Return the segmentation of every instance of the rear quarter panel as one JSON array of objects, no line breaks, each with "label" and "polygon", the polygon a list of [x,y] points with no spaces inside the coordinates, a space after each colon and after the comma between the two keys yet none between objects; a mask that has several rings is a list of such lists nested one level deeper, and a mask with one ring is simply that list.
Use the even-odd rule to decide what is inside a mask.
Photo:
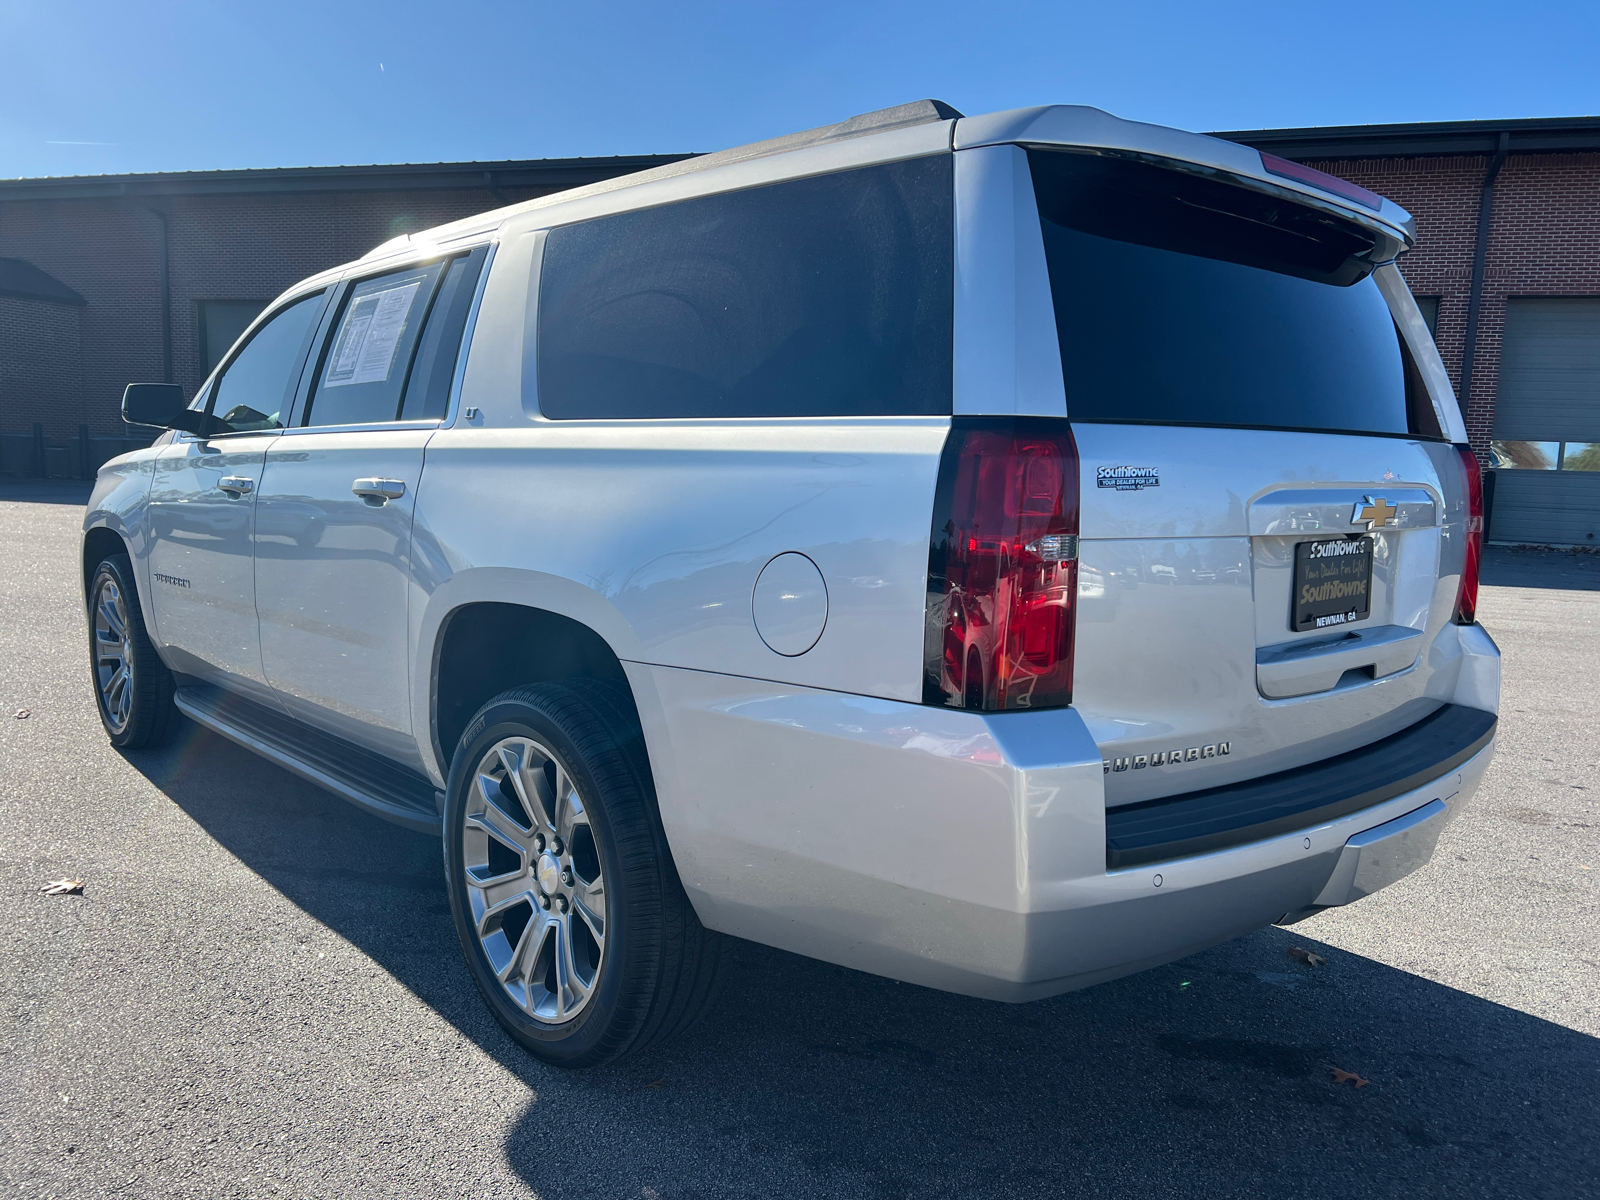
[{"label": "rear quarter panel", "polygon": [[[446,430],[430,441],[417,510],[417,577],[425,639],[449,610],[479,598],[551,606],[597,630],[622,660],[719,672],[903,700],[919,700],[929,527],[939,456],[950,422],[944,418],[650,422],[525,422],[518,428]],[[758,636],[752,614],[752,590],[763,566],[785,551],[800,551],[817,563],[828,588],[828,619],[813,649],[794,657],[776,654]],[[522,593],[505,581],[526,574]]]},{"label": "rear quarter panel", "polygon": [[[950,424],[949,417],[594,421],[549,421],[538,410],[534,367],[535,303],[544,232],[506,230],[485,285],[455,413],[428,445],[416,512],[412,614],[414,723],[418,732],[429,729],[434,644],[451,610],[479,601],[519,603],[560,613],[595,629],[622,661],[723,673],[899,700],[920,701],[929,532],[939,458]],[[821,637],[809,651],[791,658],[771,650],[756,632],[751,597],[759,573],[772,558],[791,550],[811,557],[825,580],[829,608]]]}]

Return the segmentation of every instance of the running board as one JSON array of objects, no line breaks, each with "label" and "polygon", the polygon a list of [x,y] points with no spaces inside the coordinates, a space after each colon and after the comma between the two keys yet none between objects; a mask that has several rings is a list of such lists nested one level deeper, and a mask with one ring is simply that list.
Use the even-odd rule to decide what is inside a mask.
[{"label": "running board", "polygon": [[197,723],[266,758],[289,771],[386,820],[417,831],[438,835],[441,830],[441,794],[423,775],[257,703],[207,684],[180,687],[175,698],[177,707]]}]

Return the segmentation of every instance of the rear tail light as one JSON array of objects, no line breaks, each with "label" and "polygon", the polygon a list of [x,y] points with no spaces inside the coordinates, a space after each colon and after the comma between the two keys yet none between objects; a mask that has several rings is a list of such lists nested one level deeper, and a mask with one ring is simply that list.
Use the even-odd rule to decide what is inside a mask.
[{"label": "rear tail light", "polygon": [[1474,624],[1482,555],[1484,508],[1481,468],[1477,458],[1470,446],[1458,445],[1457,449],[1464,472],[1467,509],[1465,554],[1454,619],[1457,624]]},{"label": "rear tail light", "polygon": [[924,695],[926,703],[991,711],[1065,706],[1071,701],[1078,546],[1078,452],[1067,421],[1048,418],[956,418],[944,449],[936,497],[930,553]]}]

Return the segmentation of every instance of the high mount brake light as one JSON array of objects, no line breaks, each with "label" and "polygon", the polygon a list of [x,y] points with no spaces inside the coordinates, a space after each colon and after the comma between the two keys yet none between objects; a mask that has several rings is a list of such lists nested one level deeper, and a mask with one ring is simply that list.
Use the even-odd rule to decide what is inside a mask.
[{"label": "high mount brake light", "polygon": [[1352,201],[1374,211],[1382,211],[1383,198],[1367,189],[1347,180],[1266,152],[1259,152],[1265,170],[1272,174],[1297,181]]},{"label": "high mount brake light", "polygon": [[1065,420],[1048,418],[955,418],[941,460],[930,550],[924,693],[925,703],[990,711],[1064,706],[1071,701],[1077,572],[1079,458],[1071,429]]},{"label": "high mount brake light", "polygon": [[1467,508],[1465,553],[1454,618],[1456,623],[1467,625],[1474,624],[1481,566],[1484,525],[1484,505],[1481,470],[1477,457],[1469,445],[1456,445],[1464,473]]}]

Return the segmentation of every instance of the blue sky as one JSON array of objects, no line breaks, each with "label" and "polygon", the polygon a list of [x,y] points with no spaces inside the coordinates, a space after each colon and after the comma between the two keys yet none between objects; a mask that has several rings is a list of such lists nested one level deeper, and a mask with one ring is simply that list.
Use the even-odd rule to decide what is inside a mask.
[{"label": "blue sky", "polygon": [[1582,115],[1600,112],[1600,6],[1592,3],[1128,3],[805,3],[505,3],[500,0],[216,3],[0,0],[0,177],[354,163],[482,160],[711,150],[830,122],[858,112],[932,95],[971,113],[1053,102],[1091,103],[1123,116],[1201,130],[1406,121]]}]

